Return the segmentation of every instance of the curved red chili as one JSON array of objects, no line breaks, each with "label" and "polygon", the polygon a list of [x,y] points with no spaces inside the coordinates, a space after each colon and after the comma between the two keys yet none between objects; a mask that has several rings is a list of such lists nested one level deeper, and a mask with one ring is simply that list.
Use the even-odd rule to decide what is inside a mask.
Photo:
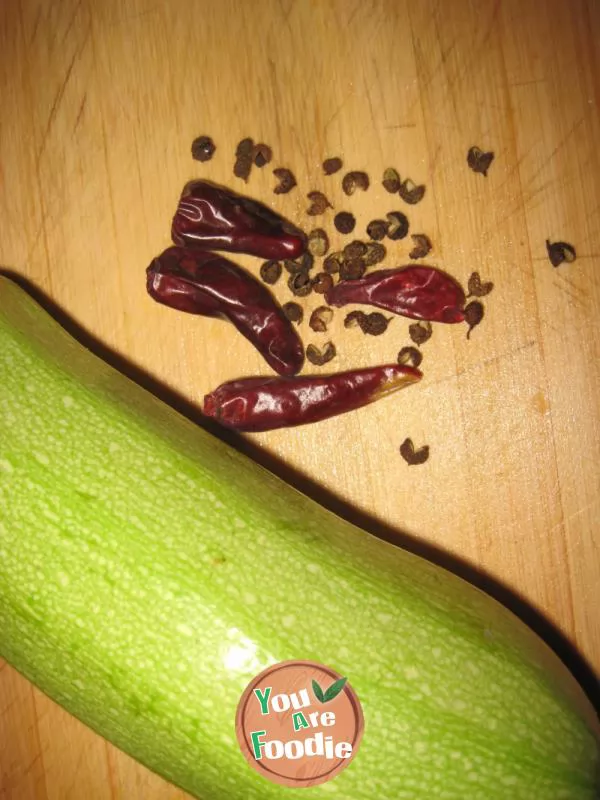
[{"label": "curved red chili", "polygon": [[184,187],[172,225],[172,239],[177,245],[209,250],[219,250],[249,254],[265,259],[295,259],[303,254],[306,248],[306,237],[299,229],[261,203],[209,182],[199,180],[190,182]]},{"label": "curved red chili", "polygon": [[372,305],[391,312],[415,319],[448,323],[458,323],[464,321],[465,292],[457,281],[446,273],[433,267],[423,265],[411,266],[380,270],[371,273],[360,279],[341,281],[328,291],[325,296],[328,304],[339,307],[352,303]]},{"label": "curved red chili", "polygon": [[326,375],[313,375],[290,378],[254,377],[241,379],[224,383],[204,398],[203,412],[223,425],[239,431],[256,432],[295,426],[318,421],[361,407],[421,379],[422,373],[413,367],[391,364]]},{"label": "curved red chili", "polygon": [[215,254],[178,247],[169,247],[147,267],[147,290],[151,297],[162,304],[189,313],[228,319],[261,353],[270,366],[281,375],[294,376],[302,367],[304,360],[303,345],[296,331],[265,286],[244,270],[226,259]]}]

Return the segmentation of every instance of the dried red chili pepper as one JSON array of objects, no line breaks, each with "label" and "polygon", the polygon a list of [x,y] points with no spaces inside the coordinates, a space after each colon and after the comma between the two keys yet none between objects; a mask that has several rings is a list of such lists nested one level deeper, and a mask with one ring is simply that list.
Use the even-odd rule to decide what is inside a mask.
[{"label": "dried red chili pepper", "polygon": [[322,376],[301,376],[293,378],[255,377],[241,379],[221,384],[217,389],[205,396],[203,412],[223,425],[241,431],[258,432],[316,422],[366,405],[397,390],[420,380],[422,375],[419,370],[405,365],[389,364],[382,366],[365,368]]},{"label": "dried red chili pepper", "polygon": [[147,269],[147,290],[151,297],[162,304],[189,313],[228,319],[259,351],[272,368],[281,375],[293,376],[301,369],[304,359],[304,347],[296,331],[268,290],[254,277],[230,261],[213,253],[178,247],[170,247],[154,260]]},{"label": "dried red chili pepper", "polygon": [[412,265],[399,268],[375,271],[359,279],[339,282],[325,295],[327,304],[339,307],[350,303],[367,304],[414,319],[451,323],[458,323],[464,320],[465,293],[459,283],[449,275],[433,267]]},{"label": "dried red chili pepper", "polygon": [[266,259],[277,260],[287,258],[293,259],[302,255],[306,248],[306,237],[300,230],[261,203],[206,181],[197,180],[189,183],[184,187],[172,225],[172,238],[176,245],[208,250],[220,250],[250,254]]}]

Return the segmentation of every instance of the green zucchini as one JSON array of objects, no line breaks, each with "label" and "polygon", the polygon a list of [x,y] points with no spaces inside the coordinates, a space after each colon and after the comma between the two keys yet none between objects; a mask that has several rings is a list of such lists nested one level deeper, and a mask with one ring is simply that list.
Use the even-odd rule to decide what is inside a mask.
[{"label": "green zucchini", "polygon": [[269,782],[248,766],[235,740],[235,708],[248,681],[269,664],[290,659],[314,659],[348,676],[363,705],[366,732],[356,758],[336,779],[305,791],[313,798],[332,796],[340,800],[433,800],[594,800],[600,789],[597,716],[576,682],[548,647],[500,604],[456,577],[341,520],[203,430],[190,423],[82,347],[15,283],[0,277],[0,655],[47,694],[96,731],[158,773],[203,800],[248,800],[286,797],[291,790]]}]

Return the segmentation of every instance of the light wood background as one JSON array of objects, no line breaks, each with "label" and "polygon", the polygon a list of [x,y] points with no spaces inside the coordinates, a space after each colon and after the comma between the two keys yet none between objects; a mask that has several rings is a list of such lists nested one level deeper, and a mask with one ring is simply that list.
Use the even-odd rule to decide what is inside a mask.
[{"label": "light wood background", "polygon": [[[224,379],[266,371],[260,356],[225,323],[189,317],[151,303],[144,290],[144,268],[169,241],[170,220],[183,182],[198,175],[246,189],[231,173],[236,141],[248,135],[273,145],[274,163],[294,169],[300,186],[287,196],[274,196],[271,168],[254,171],[247,189],[305,227],[323,223],[333,233],[331,211],[323,220],[306,217],[306,191],[323,188],[337,208],[355,211],[361,231],[371,218],[401,204],[381,189],[381,172],[390,165],[428,187],[424,201],[407,210],[413,232],[427,232],[435,245],[429,262],[465,280],[474,269],[495,283],[484,321],[467,342],[464,326],[438,326],[424,347],[423,383],[355,414],[312,426],[249,437],[241,446],[313,495],[377,532],[460,572],[501,598],[543,633],[593,693],[600,668],[600,410],[599,406],[600,342],[600,3],[596,0],[337,0],[176,0],[3,0],[0,4],[0,266],[27,278],[90,335],[193,405]],[[175,800],[183,795],[101,740],[0,661],[0,799],[5,800]],[[390,361],[408,340],[408,321],[398,317],[380,339],[344,330],[339,312],[331,335],[339,350],[336,368]],[[349,169],[367,169],[374,183],[367,194],[345,198],[339,176],[323,177],[320,162],[339,154]],[[554,269],[546,258],[545,239],[565,239],[577,246],[577,262]],[[426,465],[408,468],[397,451],[406,435],[432,448]],[[497,154],[487,179],[466,167],[466,151],[474,144]],[[219,146],[212,162],[203,166],[190,159],[191,140],[208,132]],[[404,263],[411,245],[393,242],[387,265]],[[324,338],[303,323],[305,342]]]}]

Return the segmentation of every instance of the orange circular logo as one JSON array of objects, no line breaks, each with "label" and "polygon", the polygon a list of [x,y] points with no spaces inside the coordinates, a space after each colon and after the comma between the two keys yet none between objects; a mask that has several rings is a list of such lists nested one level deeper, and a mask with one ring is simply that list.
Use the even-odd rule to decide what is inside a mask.
[{"label": "orange circular logo", "polygon": [[241,697],[236,716],[236,733],[241,750],[251,767],[271,781],[290,787],[312,786],[324,783],[339,774],[356,755],[364,729],[364,718],[359,700],[346,678],[327,666],[311,661],[287,661],[271,666],[251,681]]}]

